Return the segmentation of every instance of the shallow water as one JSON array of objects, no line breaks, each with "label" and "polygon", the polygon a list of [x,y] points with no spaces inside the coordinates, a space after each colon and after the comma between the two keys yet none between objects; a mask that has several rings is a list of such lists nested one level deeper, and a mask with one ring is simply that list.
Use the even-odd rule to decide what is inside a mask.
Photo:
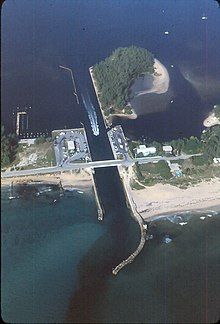
[{"label": "shallow water", "polygon": [[[110,215],[101,224],[97,220],[97,214],[93,194],[78,195],[76,190],[63,196],[58,203],[52,204],[50,198],[18,199],[8,201],[9,189],[5,189],[3,193],[2,208],[2,313],[4,321],[28,323],[32,322],[47,323],[58,322],[143,322],[147,323],[158,322],[214,322],[219,318],[218,305],[220,301],[219,263],[220,252],[219,248],[220,212],[195,213],[182,213],[157,219],[151,223],[149,233],[154,237],[147,242],[143,250],[133,263],[122,270],[116,277],[111,274],[111,270],[131,249],[124,253],[117,234],[118,230],[121,239],[125,240],[126,244],[134,249],[137,243],[137,230],[132,221],[120,228]],[[180,225],[181,220],[188,223],[184,226]],[[168,236],[172,241],[165,243]],[[201,216],[206,216],[205,220],[200,220]]]}]

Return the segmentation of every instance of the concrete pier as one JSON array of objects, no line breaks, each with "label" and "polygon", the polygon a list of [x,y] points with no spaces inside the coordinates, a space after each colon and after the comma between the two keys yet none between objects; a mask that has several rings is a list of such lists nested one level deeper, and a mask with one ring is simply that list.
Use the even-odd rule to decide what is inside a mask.
[{"label": "concrete pier", "polygon": [[95,182],[94,175],[95,171],[93,171],[92,174],[93,187],[94,189],[95,197],[97,208],[98,216],[98,220],[101,221],[103,220],[104,216],[104,210],[100,201],[99,194],[98,196],[97,188]]}]

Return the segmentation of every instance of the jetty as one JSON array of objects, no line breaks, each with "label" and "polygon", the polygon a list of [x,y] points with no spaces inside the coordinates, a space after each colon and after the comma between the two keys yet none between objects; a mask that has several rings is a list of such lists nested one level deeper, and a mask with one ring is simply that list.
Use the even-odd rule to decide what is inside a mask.
[{"label": "jetty", "polygon": [[137,210],[137,206],[129,192],[129,186],[130,185],[126,184],[126,179],[122,180],[122,171],[118,170],[121,177],[125,194],[126,198],[126,203],[128,207],[131,211],[134,218],[138,223],[140,228],[140,236],[141,234],[140,242],[137,248],[128,258],[124,260],[114,268],[112,270],[113,275],[117,275],[120,270],[128,264],[132,263],[134,260],[142,250],[144,246],[146,241],[147,225],[145,224],[144,223],[143,219]]},{"label": "jetty", "polygon": [[96,204],[97,205],[98,219],[100,221],[102,221],[104,217],[104,209],[101,203],[98,193],[94,177],[95,170],[93,168],[92,173],[92,178],[94,191]]}]

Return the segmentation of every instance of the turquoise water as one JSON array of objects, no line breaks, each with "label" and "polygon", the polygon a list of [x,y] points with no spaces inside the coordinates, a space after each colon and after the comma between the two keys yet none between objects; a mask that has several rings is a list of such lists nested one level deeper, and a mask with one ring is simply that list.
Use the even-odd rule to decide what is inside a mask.
[{"label": "turquoise water", "polygon": [[[82,195],[74,192],[67,197],[63,197],[56,205],[50,198],[45,198],[26,200],[20,199],[11,201],[7,200],[8,190],[2,192],[2,257],[3,261],[2,274],[2,312],[4,320],[8,322],[45,322],[62,321],[68,308],[68,300],[77,286],[77,273],[76,268],[79,262],[94,243],[105,231],[105,226],[101,226],[96,219],[96,208],[92,193]],[[81,207],[86,205],[86,209]]]},{"label": "turquoise water", "polygon": [[[220,212],[210,212],[193,215],[189,213],[181,215],[187,218],[187,224],[181,227],[173,217],[169,220],[165,218],[156,220],[151,223],[150,230],[154,238],[148,241],[138,258],[115,277],[111,274],[112,264],[116,264],[120,257],[118,242],[113,232],[116,229],[110,219],[105,219],[103,223],[98,223],[94,198],[91,192],[79,194],[75,191],[67,194],[55,203],[51,197],[40,196],[41,198],[8,200],[9,189],[4,189],[2,193],[2,311],[3,319],[8,322],[26,323],[79,322],[139,322],[150,323],[216,322],[219,317],[220,288],[219,275],[220,239],[218,234],[220,229]],[[135,224],[132,220],[127,224],[129,240],[125,244],[135,247],[138,232]],[[168,235],[171,240],[168,244],[164,243],[164,238]],[[205,221],[199,218],[204,215]]]}]

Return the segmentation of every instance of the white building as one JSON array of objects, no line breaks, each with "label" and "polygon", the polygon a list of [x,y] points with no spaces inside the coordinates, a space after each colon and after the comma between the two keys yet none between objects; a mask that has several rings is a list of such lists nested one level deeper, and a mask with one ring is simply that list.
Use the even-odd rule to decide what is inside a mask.
[{"label": "white building", "polygon": [[68,150],[75,150],[75,145],[74,141],[67,141],[67,144]]},{"label": "white building", "polygon": [[166,153],[172,154],[173,149],[172,146],[171,146],[166,145],[162,147],[163,151]]},{"label": "white building", "polygon": [[156,148],[154,147],[146,147],[146,145],[139,145],[139,146],[136,150],[137,154],[143,153],[142,154],[144,155],[142,156],[147,156],[151,154],[155,154],[156,152]]},{"label": "white building", "polygon": [[29,146],[34,144],[36,139],[34,138],[30,138],[26,139],[21,139],[19,140],[19,144],[26,145],[28,145]]},{"label": "white building", "polygon": [[213,158],[213,162],[216,164],[220,163],[220,158]]}]

